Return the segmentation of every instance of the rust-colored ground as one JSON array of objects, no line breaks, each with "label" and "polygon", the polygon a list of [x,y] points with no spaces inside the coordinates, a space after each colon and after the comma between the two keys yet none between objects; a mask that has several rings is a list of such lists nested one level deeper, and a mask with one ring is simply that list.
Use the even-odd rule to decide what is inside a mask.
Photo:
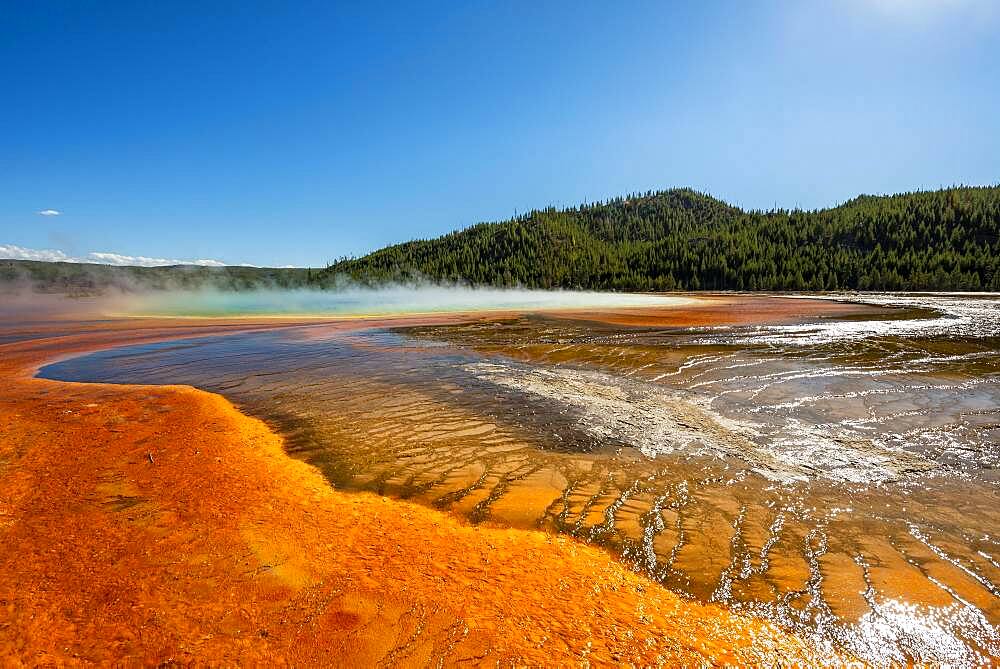
[{"label": "rust-colored ground", "polygon": [[8,663],[29,665],[95,662],[335,665],[348,666],[456,664],[548,665],[593,664],[813,663],[819,660],[802,642],[754,619],[686,601],[635,574],[598,549],[545,533],[464,525],[454,517],[413,504],[333,490],[316,470],[284,454],[280,438],[261,422],[241,414],[222,397],[188,388],[71,384],[31,378],[37,367],[54,358],[121,344],[255,327],[255,323],[119,321],[81,326],[65,323],[50,325],[52,337],[0,344],[0,656]]},{"label": "rust-colored ground", "polygon": [[762,295],[699,294],[681,307],[640,307],[610,308],[597,311],[561,311],[559,315],[568,318],[631,326],[668,327],[706,327],[726,325],[768,324],[797,322],[807,319],[873,315],[886,312],[883,308],[861,304],[819,299],[808,299]]}]

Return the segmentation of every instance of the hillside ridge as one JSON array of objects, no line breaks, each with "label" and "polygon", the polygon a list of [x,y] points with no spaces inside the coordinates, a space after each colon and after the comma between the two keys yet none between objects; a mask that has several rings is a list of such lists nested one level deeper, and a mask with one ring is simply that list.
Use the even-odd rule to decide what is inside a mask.
[{"label": "hillside ridge", "polygon": [[959,186],[950,188],[883,195],[861,195],[826,209],[745,210],[690,188],[648,191],[570,207],[537,209],[504,221],[479,223],[434,238],[403,241],[358,257],[345,257],[323,268],[202,267],[198,266],[132,267],[0,259],[0,288],[28,284],[40,292],[91,294],[115,290],[212,289],[226,291],[311,288],[331,290],[346,284],[378,285],[395,282],[420,282],[511,287],[638,291],[706,290],[780,291],[785,290],[909,290],[1000,291],[1000,186]]},{"label": "hillside ridge", "polygon": [[564,209],[542,208],[502,222],[481,223],[432,239],[418,239],[386,247],[361,257],[341,259],[320,273],[320,284],[349,278],[362,283],[422,280],[502,286],[620,290],[1000,290],[1000,186],[960,187],[886,195],[861,195],[835,207],[813,210],[744,210],[689,188],[649,192]]}]

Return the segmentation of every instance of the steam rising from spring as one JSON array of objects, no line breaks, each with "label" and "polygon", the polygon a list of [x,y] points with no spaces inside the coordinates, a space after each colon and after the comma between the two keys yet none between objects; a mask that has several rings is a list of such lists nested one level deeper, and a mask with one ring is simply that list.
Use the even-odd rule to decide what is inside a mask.
[{"label": "steam rising from spring", "polygon": [[123,297],[113,309],[119,315],[139,316],[202,317],[225,316],[349,316],[478,311],[585,309],[607,308],[680,306],[693,301],[689,298],[673,296],[572,291],[558,291],[405,285],[392,285],[377,288],[351,287],[331,291],[311,290],[259,290],[242,292],[204,291],[167,291]]}]

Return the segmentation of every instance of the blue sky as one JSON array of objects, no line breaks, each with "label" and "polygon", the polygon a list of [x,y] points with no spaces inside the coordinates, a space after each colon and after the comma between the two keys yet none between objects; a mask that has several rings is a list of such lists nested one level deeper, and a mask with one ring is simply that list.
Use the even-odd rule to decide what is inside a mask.
[{"label": "blue sky", "polygon": [[858,194],[1000,182],[1000,4],[992,0],[864,0],[667,3],[447,2],[399,4],[257,1],[199,3],[24,0],[3,2],[0,20],[0,255],[59,254],[116,263],[206,259],[263,265],[321,265],[332,259],[549,205],[569,205],[638,190],[691,186],[751,208],[830,206]]}]

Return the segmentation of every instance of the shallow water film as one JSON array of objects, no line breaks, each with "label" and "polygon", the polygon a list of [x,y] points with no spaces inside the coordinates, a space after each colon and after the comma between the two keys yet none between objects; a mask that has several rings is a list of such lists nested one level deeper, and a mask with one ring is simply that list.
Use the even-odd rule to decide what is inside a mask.
[{"label": "shallow water film", "polygon": [[51,365],[41,373],[48,378],[125,383],[189,384],[224,395],[285,433],[290,452],[318,466],[337,488],[370,490],[448,509],[471,520],[565,532],[613,551],[632,566],[677,592],[767,617],[780,625],[879,665],[913,660],[978,665],[1000,655],[1000,297],[886,295],[852,298],[892,308],[880,316],[779,325],[685,328],[624,326],[549,316],[486,316],[463,324],[398,327],[341,328],[318,325],[266,332],[178,341],[105,351]]}]

